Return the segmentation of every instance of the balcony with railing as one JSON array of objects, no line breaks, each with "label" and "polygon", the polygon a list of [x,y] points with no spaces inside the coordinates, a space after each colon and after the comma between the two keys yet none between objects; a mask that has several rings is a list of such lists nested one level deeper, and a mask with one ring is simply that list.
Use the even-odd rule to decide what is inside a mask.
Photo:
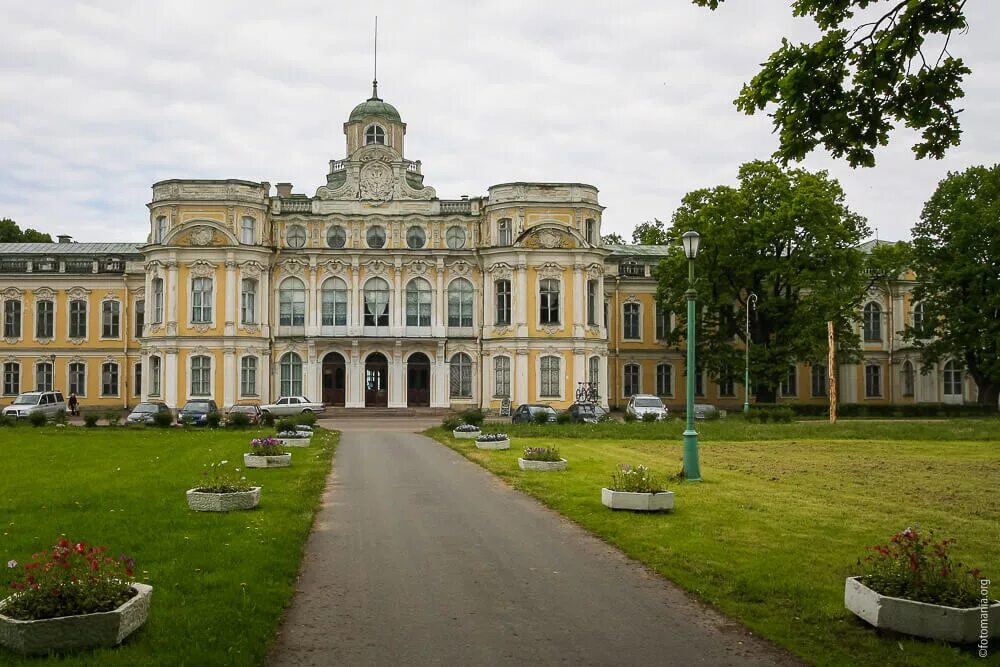
[{"label": "balcony with railing", "polygon": [[472,202],[468,200],[454,200],[450,201],[442,200],[440,203],[442,214],[472,214]]},{"label": "balcony with railing", "polygon": [[90,273],[94,272],[94,261],[90,259],[65,259],[65,273]]},{"label": "balcony with railing", "polygon": [[619,265],[619,275],[623,277],[632,278],[642,278],[646,277],[645,265],[637,262],[624,262]]},{"label": "balcony with railing", "polygon": [[297,198],[281,199],[281,213],[312,213],[312,200],[306,196],[301,198]]},{"label": "balcony with railing", "polygon": [[0,259],[0,272],[5,273],[23,273],[27,272],[28,263],[27,260],[21,259]]}]

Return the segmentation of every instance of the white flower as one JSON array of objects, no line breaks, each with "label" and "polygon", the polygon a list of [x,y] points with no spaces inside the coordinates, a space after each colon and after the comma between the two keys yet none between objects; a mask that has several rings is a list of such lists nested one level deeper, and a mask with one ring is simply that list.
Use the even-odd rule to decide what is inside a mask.
[{"label": "white flower", "polygon": [[220,465],[224,465],[228,464],[228,460],[222,460],[220,463]]},{"label": "white flower", "polygon": [[17,561],[12,559],[13,560],[8,561],[7,566],[12,569],[17,567]]}]

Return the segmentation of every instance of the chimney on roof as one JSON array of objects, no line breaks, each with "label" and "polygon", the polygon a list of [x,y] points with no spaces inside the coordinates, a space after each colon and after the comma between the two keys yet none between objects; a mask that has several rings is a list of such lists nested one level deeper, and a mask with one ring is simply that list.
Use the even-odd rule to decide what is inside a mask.
[{"label": "chimney on roof", "polygon": [[57,235],[58,243],[63,244],[67,244],[72,243],[72,236],[65,234]]},{"label": "chimney on roof", "polygon": [[292,187],[293,187],[291,183],[277,183],[276,186],[277,193],[279,197],[290,197],[292,193]]}]

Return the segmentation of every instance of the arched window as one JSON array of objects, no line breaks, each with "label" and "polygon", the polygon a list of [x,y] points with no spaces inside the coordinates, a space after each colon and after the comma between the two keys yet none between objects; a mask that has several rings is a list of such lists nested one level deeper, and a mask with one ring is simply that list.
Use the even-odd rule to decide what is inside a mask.
[{"label": "arched window", "polygon": [[472,361],[468,354],[464,353],[457,353],[450,359],[450,396],[453,398],[472,398]]},{"label": "arched window", "polygon": [[191,369],[190,396],[211,396],[211,360],[210,356],[200,355],[191,358],[190,365]]},{"label": "arched window", "polygon": [[206,277],[197,277],[192,280],[191,291],[191,323],[211,323],[213,316],[212,298],[213,282],[212,278]]},{"label": "arched window", "polygon": [[75,394],[79,397],[86,396],[86,364],[82,362],[74,362],[69,364],[68,371],[68,393]]},{"label": "arched window", "polygon": [[904,362],[901,373],[902,375],[902,396],[913,396],[915,392],[915,369],[913,363],[908,360]]},{"label": "arched window", "polygon": [[101,365],[101,384],[102,388],[101,392],[102,396],[117,396],[119,391],[119,367],[118,363],[108,362]]},{"label": "arched window", "polygon": [[510,357],[506,356],[496,356],[494,360],[495,397],[505,398],[510,397],[511,361]]},{"label": "arched window", "polygon": [[473,304],[473,286],[467,279],[456,279],[448,285],[448,327],[472,327],[473,318],[472,314]]},{"label": "arched window", "polygon": [[386,240],[386,232],[384,227],[376,225],[371,227],[367,230],[366,237],[367,244],[369,248],[378,249],[384,247]]},{"label": "arched window", "polygon": [[342,226],[334,225],[329,228],[327,232],[327,243],[330,248],[337,249],[344,248],[346,244],[346,231]]},{"label": "arched window", "polygon": [[87,302],[84,300],[72,300],[69,306],[69,338],[87,338]]},{"label": "arched window", "polygon": [[426,242],[426,233],[424,229],[418,226],[412,226],[407,230],[406,239],[408,248],[413,249],[418,249],[423,248]]},{"label": "arched window", "polygon": [[35,367],[36,391],[52,391],[53,387],[53,364],[49,362],[38,362]]},{"label": "arched window", "polygon": [[345,281],[337,277],[332,277],[324,281],[321,291],[321,326],[346,326],[348,314],[348,290]]},{"label": "arched window", "polygon": [[16,395],[20,393],[20,364],[17,362],[5,362],[3,366],[3,395]]},{"label": "arched window", "polygon": [[876,398],[882,396],[881,379],[881,366],[874,364],[865,365],[865,395],[869,398]]},{"label": "arched window", "polygon": [[164,292],[163,288],[164,282],[162,278],[157,277],[152,279],[151,284],[152,298],[152,305],[151,322],[155,324],[163,323]]},{"label": "arched window", "polygon": [[502,279],[495,282],[496,302],[496,309],[495,324],[499,326],[506,326],[511,324],[512,301],[511,288],[511,281],[506,279]]},{"label": "arched window", "polygon": [[303,382],[302,376],[303,368],[301,357],[297,354],[293,352],[288,352],[281,357],[279,365],[280,369],[280,377],[279,388],[280,396],[299,396],[303,394],[302,386]]},{"label": "arched window", "polygon": [[591,356],[588,361],[588,380],[592,389],[597,390],[600,386],[600,357],[596,356]]},{"label": "arched window", "polygon": [[672,386],[673,388],[672,367],[669,363],[659,363],[656,368],[656,393],[660,396],[673,396]]},{"label": "arched window", "polygon": [[241,282],[241,324],[256,324],[257,280],[249,278],[244,278]]},{"label": "arched window", "polygon": [[960,396],[963,394],[962,387],[962,371],[958,364],[954,361],[949,361],[945,363],[943,372],[944,390],[944,394],[950,396]]},{"label": "arched window", "polygon": [[304,326],[305,320],[305,285],[300,279],[292,277],[284,280],[279,289],[279,326]]},{"label": "arched window", "polygon": [[508,218],[503,218],[498,221],[498,246],[508,246],[512,245],[512,229],[511,220]]},{"label": "arched window", "polygon": [[372,278],[365,283],[364,292],[364,326],[373,327],[382,327],[389,326],[389,285],[383,278]]},{"label": "arched window", "polygon": [[148,359],[150,365],[148,383],[148,394],[152,396],[160,396],[161,372],[161,361],[159,356],[152,356]]},{"label": "arched window", "polygon": [[624,371],[623,394],[626,398],[638,393],[641,393],[640,386],[640,365],[633,363],[624,365]]},{"label": "arched window", "polygon": [[558,324],[560,321],[559,309],[560,291],[560,281],[556,279],[542,279],[539,284],[539,320],[542,325]]},{"label": "arched window", "polygon": [[301,248],[305,246],[307,236],[306,231],[301,225],[290,225],[286,231],[286,242],[288,247],[295,248]]},{"label": "arched window", "polygon": [[365,130],[365,145],[370,145],[374,144],[385,145],[385,130],[380,126],[376,124],[371,124]]},{"label": "arched window", "polygon": [[561,356],[542,356],[539,361],[540,365],[540,383],[539,396],[556,398],[561,395],[562,378],[561,369]]},{"label": "arched window", "polygon": [[870,302],[864,306],[863,317],[864,341],[869,342],[877,342],[882,340],[881,329],[881,318],[882,310],[879,304],[874,302]]},{"label": "arched window", "polygon": [[432,294],[429,282],[421,278],[414,278],[407,284],[405,297],[406,301],[406,327],[431,327],[431,308]]}]

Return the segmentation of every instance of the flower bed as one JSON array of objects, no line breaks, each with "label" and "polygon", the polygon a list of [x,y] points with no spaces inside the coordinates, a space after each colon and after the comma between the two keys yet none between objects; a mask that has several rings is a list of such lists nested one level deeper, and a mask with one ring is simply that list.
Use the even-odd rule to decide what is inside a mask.
[{"label": "flower bed", "polygon": [[491,434],[482,434],[476,437],[476,447],[480,449],[505,450],[510,448],[510,440],[506,433],[493,433]]},{"label": "flower bed", "polygon": [[458,439],[476,439],[481,435],[481,431],[478,426],[471,424],[461,424],[453,430],[453,436]]},{"label": "flower bed", "polygon": [[602,488],[602,504],[612,509],[622,509],[636,511],[655,511],[672,510],[674,505],[674,493],[665,490],[652,472],[644,465],[619,464],[616,471],[612,476],[612,482],[609,488]]},{"label": "flower bed", "polygon": [[244,466],[251,468],[286,467],[290,465],[291,459],[291,454],[284,451],[284,441],[279,439],[267,437],[268,438],[256,438],[250,441],[251,452],[243,454]]},{"label": "flower bed", "polygon": [[285,447],[305,447],[310,445],[313,433],[310,431],[283,431],[278,433],[276,437],[282,441]]},{"label": "flower bed", "polygon": [[524,450],[524,456],[518,459],[518,464],[521,470],[540,471],[558,471],[565,470],[567,465],[566,459],[561,458],[558,449],[554,447],[529,447]]},{"label": "flower bed", "polygon": [[245,477],[239,475],[240,469],[236,468],[232,471],[226,470],[227,460],[217,463],[211,463],[203,474],[203,483],[199,486],[188,490],[186,494],[189,508],[194,511],[206,511],[223,512],[254,509],[259,503],[261,487],[250,486]]}]

